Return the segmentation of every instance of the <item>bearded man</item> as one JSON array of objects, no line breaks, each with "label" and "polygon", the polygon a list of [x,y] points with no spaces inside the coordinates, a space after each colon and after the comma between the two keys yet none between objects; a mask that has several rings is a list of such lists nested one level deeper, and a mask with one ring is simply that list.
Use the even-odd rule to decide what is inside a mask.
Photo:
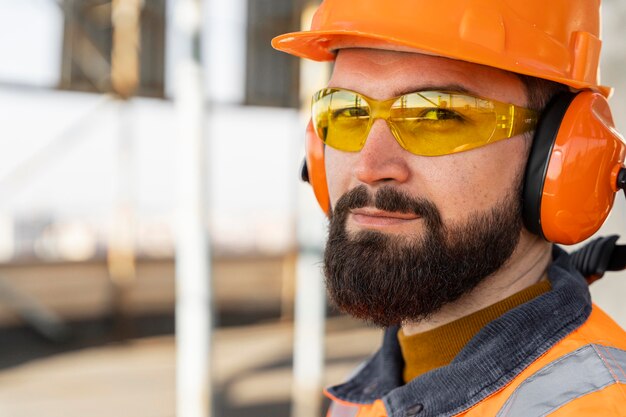
[{"label": "bearded man", "polygon": [[593,234],[607,217],[623,176],[626,145],[614,128],[606,98],[611,90],[598,83],[599,33],[599,0],[451,0],[436,2],[421,0],[324,0],[309,31],[282,35],[273,41],[275,48],[306,58],[335,61],[330,83],[314,95],[307,145],[307,173],[319,202],[331,220],[323,267],[330,297],[341,310],[386,328],[382,347],[349,381],[326,390],[333,403],[328,415],[368,417],[431,416],[626,416],[626,333],[597,307],[592,304],[585,279],[572,265],[569,255],[553,243],[578,243]]}]

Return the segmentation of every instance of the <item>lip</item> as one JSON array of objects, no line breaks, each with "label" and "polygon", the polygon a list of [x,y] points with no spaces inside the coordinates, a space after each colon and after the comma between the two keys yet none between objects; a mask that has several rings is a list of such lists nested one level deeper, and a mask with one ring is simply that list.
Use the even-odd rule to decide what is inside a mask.
[{"label": "lip", "polygon": [[370,208],[361,208],[349,211],[354,222],[362,226],[377,227],[382,227],[400,225],[420,218],[421,217],[413,213],[393,212],[386,211]]}]

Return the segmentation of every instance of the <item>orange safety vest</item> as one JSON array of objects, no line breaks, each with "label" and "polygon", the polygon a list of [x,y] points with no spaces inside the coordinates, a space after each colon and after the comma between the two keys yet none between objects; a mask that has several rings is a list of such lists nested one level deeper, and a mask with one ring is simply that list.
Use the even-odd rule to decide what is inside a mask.
[{"label": "orange safety vest", "polygon": [[[587,322],[556,345],[522,372],[507,385],[468,410],[454,415],[460,417],[532,417],[536,416],[555,417],[621,417],[626,416],[626,333],[598,307],[594,306],[593,312]],[[388,417],[382,401],[378,400],[371,404],[363,405],[353,404],[342,401],[329,395],[333,401],[327,417]],[[582,374],[578,373],[580,365],[594,373],[594,379],[590,380],[586,373]]]},{"label": "orange safety vest", "polygon": [[[392,399],[386,394],[372,401],[350,401],[350,396],[368,389],[354,389],[362,381],[345,383],[337,389],[330,389],[325,392],[332,401],[327,417],[590,417],[626,417],[626,332],[594,304],[590,315],[586,313],[584,321],[562,338],[542,348],[540,339],[535,337],[532,329],[514,329],[523,335],[517,342],[529,339],[529,344],[538,343],[539,355],[520,369],[513,373],[490,369],[491,376],[501,371],[503,378],[496,377],[487,383],[492,385],[503,379],[507,379],[504,384],[473,403],[466,392],[460,395],[465,399],[454,399],[454,392],[448,394],[451,403],[457,400],[464,404],[458,409],[446,408],[446,397],[439,398],[434,405],[427,402],[436,392],[429,393],[422,402],[405,402],[406,395],[397,395]],[[577,302],[583,310],[586,296],[582,292],[580,282],[576,282],[577,289],[569,294],[580,292],[581,298],[568,307],[575,307],[569,312],[576,312]],[[571,304],[562,297],[554,308],[554,317],[564,312],[560,305]],[[558,329],[559,323],[548,323],[553,319],[545,313],[543,318],[547,323],[545,329]],[[376,378],[376,373],[369,368],[359,379]],[[527,304],[533,303],[547,313],[549,304],[541,305],[542,300],[534,300]],[[556,284],[557,290],[563,290],[563,274],[561,269]],[[497,334],[493,333],[491,339],[485,336],[484,341],[497,341]],[[467,388],[460,380],[450,380],[460,387]],[[385,372],[387,366],[379,366],[376,372]],[[525,314],[523,305],[514,314]],[[483,392],[485,387],[476,386],[476,393]],[[480,385],[481,378],[467,383]],[[482,354],[480,347],[473,351],[478,355]],[[577,281],[583,277],[569,277]],[[480,362],[472,365],[480,369]],[[406,386],[397,388],[406,392]],[[551,278],[554,288],[556,282]],[[419,398],[420,392],[414,394]]]}]

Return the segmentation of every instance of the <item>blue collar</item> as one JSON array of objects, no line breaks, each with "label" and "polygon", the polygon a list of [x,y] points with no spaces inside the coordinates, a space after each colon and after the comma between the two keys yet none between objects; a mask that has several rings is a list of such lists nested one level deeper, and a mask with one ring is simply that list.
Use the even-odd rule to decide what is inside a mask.
[{"label": "blue collar", "polygon": [[344,401],[359,404],[371,404],[377,399],[383,400],[389,417],[405,417],[409,416],[430,417],[452,416],[469,408],[501,388],[559,341],[583,324],[591,314],[591,299],[586,281],[570,264],[569,254],[555,246],[553,252],[553,261],[548,272],[552,290],[512,310],[485,326],[463,349],[448,366],[435,369],[403,385],[402,373],[404,365],[397,337],[398,327],[393,327],[386,330],[381,348],[363,367],[355,376],[345,383],[328,389],[331,395]]}]

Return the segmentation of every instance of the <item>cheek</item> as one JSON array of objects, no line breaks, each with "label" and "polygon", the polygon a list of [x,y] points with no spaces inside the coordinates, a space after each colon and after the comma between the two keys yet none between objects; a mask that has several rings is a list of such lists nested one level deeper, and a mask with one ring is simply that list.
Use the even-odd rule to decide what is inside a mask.
[{"label": "cheek", "polygon": [[435,189],[430,189],[433,196],[438,196],[436,202],[444,219],[457,220],[466,220],[474,213],[488,210],[512,192],[516,192],[523,175],[527,153],[524,138],[520,137],[463,153],[449,155],[443,163],[431,168],[431,176],[434,180]]},{"label": "cheek", "polygon": [[329,147],[326,147],[324,157],[327,180],[331,204],[331,207],[334,207],[336,201],[349,190],[350,184],[350,172],[351,160],[356,154],[347,153],[335,150]]}]

